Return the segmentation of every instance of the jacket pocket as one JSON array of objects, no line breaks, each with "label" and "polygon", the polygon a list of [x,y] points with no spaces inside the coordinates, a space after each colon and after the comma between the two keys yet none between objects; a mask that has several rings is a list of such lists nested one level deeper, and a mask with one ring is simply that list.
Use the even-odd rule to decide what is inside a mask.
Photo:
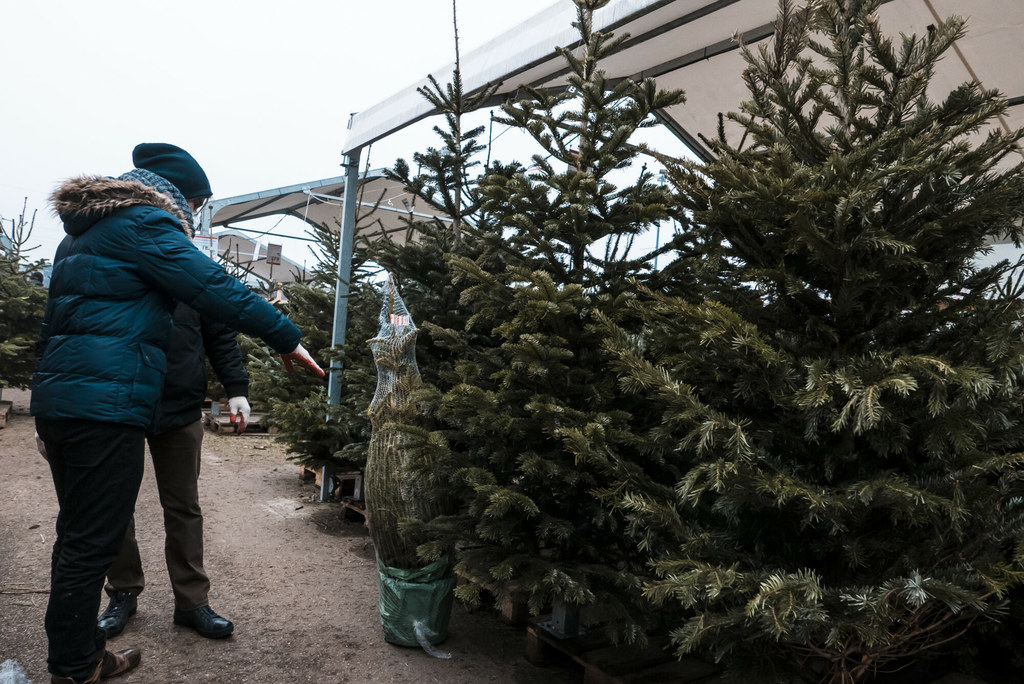
[{"label": "jacket pocket", "polygon": [[137,348],[137,359],[135,376],[132,385],[132,409],[148,420],[152,420],[153,412],[161,393],[166,364],[164,352],[157,347],[144,343],[138,343]]}]

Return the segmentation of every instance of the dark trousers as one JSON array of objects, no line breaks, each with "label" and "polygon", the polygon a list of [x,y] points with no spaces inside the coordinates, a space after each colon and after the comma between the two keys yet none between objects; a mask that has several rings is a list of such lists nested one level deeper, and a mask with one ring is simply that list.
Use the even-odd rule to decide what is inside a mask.
[{"label": "dark trousers", "polygon": [[45,622],[49,646],[48,657],[49,672],[82,680],[93,674],[105,648],[105,634],[96,626],[104,577],[119,550],[134,509],[144,467],[144,428],[84,420],[54,420],[37,417],[36,428],[45,445],[59,505],[51,564],[51,587]]},{"label": "dark trousers", "polygon": [[[199,503],[198,482],[203,432],[201,420],[192,424],[158,434],[147,435],[163,516],[165,535],[165,559],[174,595],[176,609],[188,611],[207,605],[210,583],[203,564],[203,519]],[[126,591],[137,595],[144,589],[145,583],[142,563],[135,534],[133,519],[127,531],[121,550],[107,574],[106,592],[111,595],[117,591]]]}]

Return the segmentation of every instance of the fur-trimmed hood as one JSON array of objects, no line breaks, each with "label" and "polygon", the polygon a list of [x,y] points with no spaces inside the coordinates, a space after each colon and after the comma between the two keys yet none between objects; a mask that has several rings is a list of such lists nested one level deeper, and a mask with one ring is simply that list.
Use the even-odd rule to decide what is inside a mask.
[{"label": "fur-trimmed hood", "polygon": [[119,210],[135,206],[151,206],[170,213],[178,219],[186,236],[190,234],[189,220],[177,206],[171,197],[137,181],[125,180],[102,176],[82,176],[67,180],[53,192],[50,198],[55,211],[64,223],[65,231],[71,235],[78,235],[85,232],[95,223]]}]

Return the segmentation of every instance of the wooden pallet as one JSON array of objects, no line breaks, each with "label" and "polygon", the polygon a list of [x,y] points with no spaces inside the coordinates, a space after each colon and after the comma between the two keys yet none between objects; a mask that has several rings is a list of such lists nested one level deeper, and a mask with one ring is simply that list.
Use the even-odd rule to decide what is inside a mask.
[{"label": "wooden pallet", "polygon": [[513,625],[520,626],[526,625],[530,618],[529,607],[526,599],[519,599],[514,585],[508,588],[512,598],[503,604],[497,603],[497,595],[492,584],[460,574],[457,577],[457,584],[461,585],[472,583],[480,587],[491,595],[495,600],[495,606],[505,621]]},{"label": "wooden pallet", "polygon": [[347,520],[353,513],[360,516],[365,526],[369,526],[369,520],[366,513],[365,502],[361,500],[357,500],[350,497],[342,497],[339,501],[343,508],[342,518]]},{"label": "wooden pallet", "polygon": [[307,482],[313,480],[316,486],[319,487],[322,481],[322,469],[308,466],[300,464],[299,478],[304,482]]},{"label": "wooden pallet", "polygon": [[347,472],[331,472],[330,475],[333,479],[334,485],[332,496],[340,500],[348,499],[362,504],[364,499],[363,482],[363,474],[359,471],[351,471]]},{"label": "wooden pallet", "polygon": [[361,471],[349,471],[347,472],[330,472],[329,474],[334,484],[331,494],[331,498],[339,502],[343,507],[342,518],[349,519],[351,512],[360,517],[365,525],[369,526],[369,520],[366,509],[363,486],[363,475]]},{"label": "wooden pallet", "polygon": [[[329,476],[335,483],[330,498],[343,506],[342,519],[348,519],[351,513],[357,514],[366,526],[368,522],[363,494],[362,473],[357,471],[339,473],[329,472]],[[316,468],[306,465],[300,464],[299,477],[303,482],[313,481],[317,488],[322,488],[324,468]]]},{"label": "wooden pallet", "polygon": [[[327,474],[331,483],[331,499],[351,498],[360,502],[363,498],[363,474],[359,471],[338,472],[327,466]],[[322,487],[325,467],[316,468],[308,465],[300,464],[299,478],[304,482],[312,480],[317,487]]]},{"label": "wooden pallet", "polygon": [[556,655],[569,658],[582,668],[582,681],[586,684],[687,684],[694,681],[709,684],[716,680],[717,666],[694,658],[677,660],[665,640],[652,638],[646,646],[631,644],[614,644],[609,637],[600,632],[585,632],[577,636],[562,638],[551,630],[549,615],[530,620],[527,626],[527,658],[532,664],[543,665]]},{"label": "wooden pallet", "polygon": [[0,401],[0,428],[5,428],[8,416],[12,409],[13,405],[13,401]]}]

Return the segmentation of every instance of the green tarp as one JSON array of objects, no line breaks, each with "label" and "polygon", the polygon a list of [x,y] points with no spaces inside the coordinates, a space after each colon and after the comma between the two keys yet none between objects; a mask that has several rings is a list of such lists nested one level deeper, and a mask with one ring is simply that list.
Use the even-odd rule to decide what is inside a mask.
[{"label": "green tarp", "polygon": [[399,569],[384,565],[378,556],[379,586],[380,593],[379,606],[385,639],[391,643],[406,646],[426,646],[419,637],[423,637],[429,644],[440,644],[446,637],[453,599],[455,580],[447,559],[440,559],[423,568]]}]

